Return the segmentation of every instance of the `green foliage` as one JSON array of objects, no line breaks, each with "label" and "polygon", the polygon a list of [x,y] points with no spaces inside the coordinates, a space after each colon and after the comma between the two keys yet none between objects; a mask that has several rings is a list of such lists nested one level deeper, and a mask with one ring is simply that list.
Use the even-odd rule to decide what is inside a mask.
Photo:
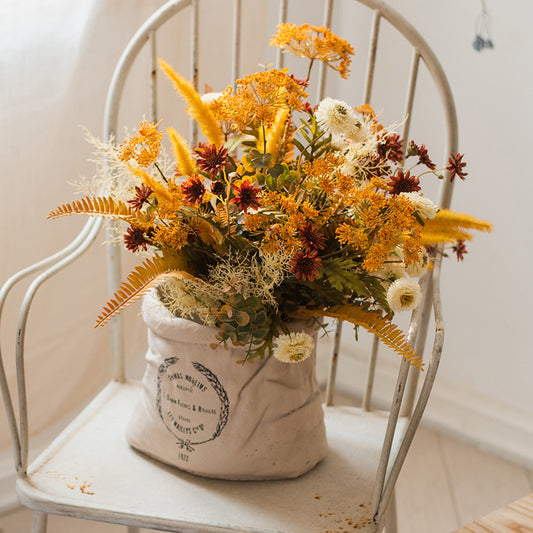
[{"label": "green foliage", "polygon": [[360,276],[361,270],[360,266],[352,259],[347,259],[341,260],[336,258],[324,262],[322,272],[332,286],[340,292],[348,291],[352,291],[361,296],[366,296],[367,292],[366,287]]},{"label": "green foliage", "polygon": [[227,301],[219,310],[213,309],[212,313],[216,316],[216,322],[219,327],[216,338],[226,346],[229,340],[234,346],[250,346],[245,360],[252,359],[258,356],[262,359],[265,355],[265,350],[271,342],[269,335],[271,321],[261,301],[255,296],[246,297],[235,291],[229,294]]},{"label": "green foliage", "polygon": [[323,131],[319,129],[315,116],[314,116],[308,121],[302,119],[299,131],[305,141],[305,143],[295,139],[292,141],[295,146],[300,152],[304,160],[311,161],[323,155],[332,149],[331,144],[331,135],[326,135]]}]

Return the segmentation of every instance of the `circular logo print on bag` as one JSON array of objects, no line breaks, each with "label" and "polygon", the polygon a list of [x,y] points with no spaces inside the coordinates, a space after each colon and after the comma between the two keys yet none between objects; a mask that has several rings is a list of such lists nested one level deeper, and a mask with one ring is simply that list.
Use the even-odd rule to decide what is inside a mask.
[{"label": "circular logo print on bag", "polygon": [[229,402],[227,394],[217,377],[205,366],[197,362],[183,363],[176,356],[167,359],[159,366],[157,384],[157,406],[161,419],[169,431],[176,437],[178,445],[190,452],[194,451],[194,447],[216,439],[227,424],[229,412]]}]

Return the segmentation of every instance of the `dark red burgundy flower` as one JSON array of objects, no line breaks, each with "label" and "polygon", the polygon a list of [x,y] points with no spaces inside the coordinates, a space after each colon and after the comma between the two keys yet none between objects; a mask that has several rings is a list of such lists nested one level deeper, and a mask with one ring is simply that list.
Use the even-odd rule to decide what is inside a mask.
[{"label": "dark red burgundy flower", "polygon": [[403,192],[417,192],[422,188],[419,186],[420,180],[415,176],[411,176],[409,172],[398,171],[398,173],[396,176],[392,176],[388,184],[390,188],[389,187],[389,192],[393,195],[399,194]]},{"label": "dark red burgundy flower", "polygon": [[299,229],[299,233],[306,248],[308,249],[323,250],[326,246],[326,240],[324,235],[315,228],[311,222],[307,222],[307,224]]},{"label": "dark red burgundy flower", "polygon": [[450,182],[454,180],[455,176],[459,176],[463,181],[468,173],[467,173],[462,170],[466,165],[466,163],[461,161],[464,155],[459,153],[455,154],[451,153],[448,162],[449,163],[445,168],[450,171]]},{"label": "dark red burgundy flower", "polygon": [[237,204],[240,210],[246,213],[249,208],[256,209],[260,206],[259,199],[260,187],[256,187],[247,180],[243,180],[240,186],[232,185],[236,196],[229,201]]},{"label": "dark red burgundy flower", "polygon": [[226,187],[225,184],[219,181],[213,181],[210,189],[212,194],[219,196],[225,196],[226,191]]},{"label": "dark red burgundy flower", "polygon": [[134,226],[130,226],[124,236],[124,242],[127,249],[134,252],[138,251],[141,247],[145,250],[147,249],[147,245],[151,244],[151,241],[146,238],[143,230]]},{"label": "dark red burgundy flower", "polygon": [[399,134],[389,134],[379,142],[377,148],[378,153],[381,159],[385,160],[387,159],[393,162],[400,162],[404,159],[403,148],[403,141]]},{"label": "dark red burgundy flower", "polygon": [[314,110],[310,103],[306,101],[303,105],[302,111],[306,112],[311,116],[315,115],[314,114]]},{"label": "dark red burgundy flower", "polygon": [[126,201],[135,209],[141,209],[144,204],[153,191],[151,188],[143,184],[142,183],[141,187],[135,186],[136,195],[133,199]]},{"label": "dark red burgundy flower", "polygon": [[319,256],[317,250],[305,249],[295,254],[290,262],[290,272],[294,273],[296,278],[309,281],[316,279],[319,274],[319,268],[323,265]]},{"label": "dark red burgundy flower", "polygon": [[428,169],[432,170],[436,170],[436,166],[432,161],[429,156],[427,148],[423,144],[419,146],[412,140],[409,142],[408,153],[410,155],[417,155],[419,158],[419,163],[425,165]]},{"label": "dark red burgundy flower", "polygon": [[218,149],[215,144],[207,145],[201,142],[195,150],[197,157],[197,165],[200,170],[207,173],[212,177],[217,175],[220,170],[228,165],[228,150],[223,146]]},{"label": "dark red burgundy flower", "polygon": [[181,185],[181,190],[185,198],[189,203],[194,204],[198,204],[202,202],[206,189],[201,179],[197,176],[193,176]]},{"label": "dark red burgundy flower", "polygon": [[457,245],[452,246],[452,251],[456,254],[457,258],[458,261],[462,261],[464,258],[464,254],[468,253],[466,249],[466,246],[464,240],[458,240],[456,244]]}]

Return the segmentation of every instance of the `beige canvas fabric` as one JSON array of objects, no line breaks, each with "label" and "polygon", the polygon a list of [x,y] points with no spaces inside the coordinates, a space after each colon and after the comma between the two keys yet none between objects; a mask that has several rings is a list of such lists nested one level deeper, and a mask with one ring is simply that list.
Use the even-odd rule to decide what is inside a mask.
[{"label": "beige canvas fabric", "polygon": [[[132,446],[159,460],[198,475],[229,479],[271,479],[296,477],[311,469],[325,456],[327,449],[322,407],[315,375],[315,353],[305,361],[296,364],[284,363],[272,358],[241,365],[235,363],[245,355],[242,349],[211,348],[210,344],[215,342],[216,329],[175,317],[150,293],[143,301],[143,317],[148,327],[149,348],[146,355],[146,369],[143,381],[142,396],[127,429],[127,439]],[[294,323],[293,328],[300,331],[305,323]]]}]

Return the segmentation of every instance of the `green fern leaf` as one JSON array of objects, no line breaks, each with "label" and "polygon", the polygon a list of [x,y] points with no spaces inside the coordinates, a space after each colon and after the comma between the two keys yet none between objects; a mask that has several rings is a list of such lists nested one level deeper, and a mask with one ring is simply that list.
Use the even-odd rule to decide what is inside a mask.
[{"label": "green fern leaf", "polygon": [[341,261],[337,260],[324,263],[324,273],[331,285],[334,288],[341,292],[348,289],[360,295],[365,295],[367,292],[365,286],[358,274],[355,273],[355,266],[353,261]]}]

